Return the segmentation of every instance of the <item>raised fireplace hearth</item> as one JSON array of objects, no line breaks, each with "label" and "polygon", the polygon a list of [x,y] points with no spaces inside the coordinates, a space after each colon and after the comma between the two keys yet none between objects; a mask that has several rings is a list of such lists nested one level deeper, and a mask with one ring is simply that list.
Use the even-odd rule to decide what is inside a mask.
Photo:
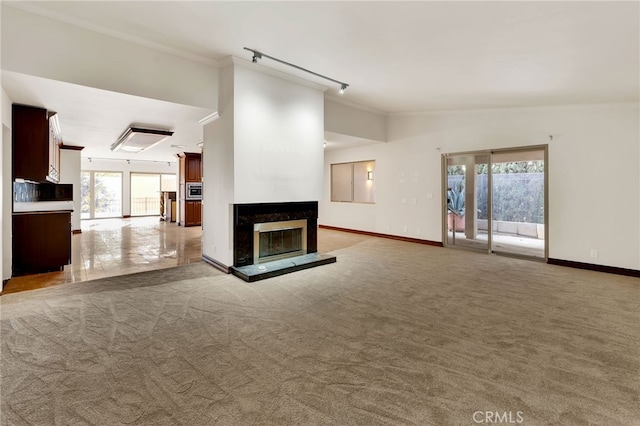
[{"label": "raised fireplace hearth", "polygon": [[335,256],[317,254],[317,231],[318,201],[302,202],[239,204],[234,205],[234,263],[231,272],[247,281],[253,281],[336,261]]}]

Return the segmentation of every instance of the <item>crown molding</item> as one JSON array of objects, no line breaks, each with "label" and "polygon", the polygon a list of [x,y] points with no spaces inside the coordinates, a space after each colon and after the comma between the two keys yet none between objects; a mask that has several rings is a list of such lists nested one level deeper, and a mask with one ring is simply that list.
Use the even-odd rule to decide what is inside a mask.
[{"label": "crown molding", "polygon": [[587,103],[573,104],[560,104],[508,106],[490,108],[486,107],[459,109],[452,108],[450,109],[438,109],[419,111],[391,112],[386,114],[390,117],[429,116],[430,115],[466,115],[482,113],[487,113],[511,111],[531,112],[545,110],[595,109],[600,108],[609,108],[620,107],[624,108],[640,106],[640,101],[622,101],[618,102]]},{"label": "crown molding", "polygon": [[215,67],[220,67],[220,61],[210,58],[178,49],[169,46],[119,32],[100,25],[90,24],[84,21],[51,11],[27,2],[13,2],[10,5],[4,2],[3,6],[11,7],[33,14],[65,23],[125,41],[173,55],[185,59]]},{"label": "crown molding", "polygon": [[219,118],[219,114],[217,111],[199,120],[199,123],[202,125],[206,125],[211,123]]}]

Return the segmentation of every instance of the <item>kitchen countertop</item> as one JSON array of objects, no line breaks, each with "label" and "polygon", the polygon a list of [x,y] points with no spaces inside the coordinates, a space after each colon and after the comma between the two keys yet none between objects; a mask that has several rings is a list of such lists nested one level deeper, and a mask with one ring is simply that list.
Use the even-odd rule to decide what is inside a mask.
[{"label": "kitchen countertop", "polygon": [[70,211],[71,213],[74,209],[73,201],[39,201],[35,202],[14,202],[13,207],[13,213],[38,212]]}]

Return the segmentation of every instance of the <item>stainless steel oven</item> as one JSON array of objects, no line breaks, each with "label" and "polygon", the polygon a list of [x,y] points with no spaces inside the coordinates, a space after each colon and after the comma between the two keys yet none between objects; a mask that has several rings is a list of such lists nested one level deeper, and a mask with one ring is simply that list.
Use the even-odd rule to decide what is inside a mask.
[{"label": "stainless steel oven", "polygon": [[202,198],[202,183],[186,183],[186,200],[201,200]]}]

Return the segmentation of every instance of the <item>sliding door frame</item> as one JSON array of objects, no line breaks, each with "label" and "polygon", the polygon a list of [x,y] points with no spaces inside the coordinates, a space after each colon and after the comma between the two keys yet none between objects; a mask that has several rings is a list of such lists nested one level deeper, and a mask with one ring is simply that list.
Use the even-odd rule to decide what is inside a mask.
[{"label": "sliding door frame", "polygon": [[[449,158],[454,156],[487,155],[488,159],[487,192],[487,232],[488,246],[486,252],[489,254],[495,254],[507,256],[519,257],[547,262],[549,255],[549,147],[547,143],[541,145],[537,145],[459,152],[443,153],[441,157],[441,173],[442,189],[441,193],[442,207],[442,236],[443,246],[482,252],[486,251],[467,247],[463,247],[448,243],[447,214],[447,199],[448,177],[447,170]],[[493,252],[493,174],[492,170],[493,164],[493,153],[500,153],[526,151],[534,151],[539,150],[543,151],[544,165],[544,186],[543,190],[544,198],[544,258],[539,258],[532,256],[526,256],[501,252]]]}]

